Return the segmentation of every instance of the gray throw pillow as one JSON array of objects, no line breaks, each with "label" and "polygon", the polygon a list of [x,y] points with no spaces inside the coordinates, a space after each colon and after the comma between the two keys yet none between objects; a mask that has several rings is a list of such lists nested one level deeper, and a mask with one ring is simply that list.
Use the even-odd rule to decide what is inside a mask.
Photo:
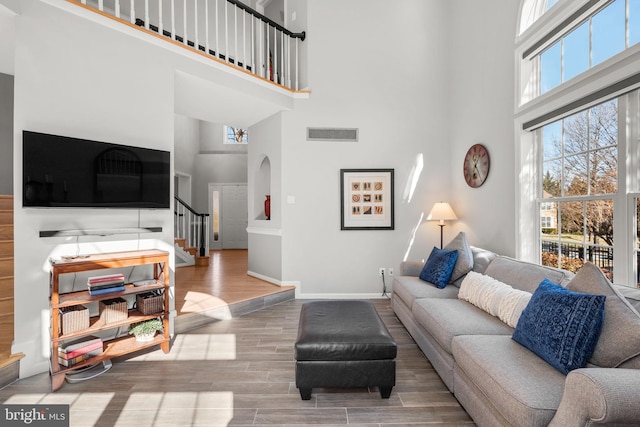
[{"label": "gray throw pillow", "polygon": [[458,257],[449,281],[450,283],[457,280],[472,270],[474,263],[473,254],[465,233],[461,231],[455,238],[444,247],[444,249],[451,250],[458,250]]},{"label": "gray throw pillow", "polygon": [[602,331],[594,352],[589,363],[602,367],[615,368],[630,359],[640,354],[640,315],[613,286],[600,269],[592,263],[587,262],[577,273],[567,286],[567,289],[578,292],[605,295],[606,297],[604,321]]}]

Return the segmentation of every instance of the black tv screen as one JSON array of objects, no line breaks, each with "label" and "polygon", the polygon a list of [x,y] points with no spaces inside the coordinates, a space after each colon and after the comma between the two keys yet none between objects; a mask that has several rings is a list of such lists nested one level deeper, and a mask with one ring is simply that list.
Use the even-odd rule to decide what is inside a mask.
[{"label": "black tv screen", "polygon": [[164,151],[39,133],[24,130],[23,135],[23,207],[82,207],[170,209],[170,152]]}]

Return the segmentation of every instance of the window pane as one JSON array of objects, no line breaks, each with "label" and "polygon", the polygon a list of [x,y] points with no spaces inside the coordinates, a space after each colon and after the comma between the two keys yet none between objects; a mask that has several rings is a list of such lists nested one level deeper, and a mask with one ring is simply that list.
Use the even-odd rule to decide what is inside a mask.
[{"label": "window pane", "polygon": [[561,182],[562,160],[554,160],[543,163],[543,193],[542,197],[559,197],[562,195],[561,190]]},{"label": "window pane", "polygon": [[564,151],[565,155],[583,152],[589,148],[589,114],[587,110],[573,115],[563,120],[564,136]]},{"label": "window pane", "polygon": [[587,210],[586,213],[586,240],[597,245],[606,245],[613,246],[613,200],[592,200],[586,203]]},{"label": "window pane", "polygon": [[590,174],[591,178],[590,187],[590,194],[613,194],[617,192],[617,147],[609,147],[609,148],[593,151],[590,155],[590,163],[592,170]]},{"label": "window pane", "polygon": [[625,0],[616,0],[598,13],[592,17],[592,66],[593,66],[609,58],[625,49]]},{"label": "window pane", "polygon": [[618,118],[618,113],[617,100],[613,100],[591,108],[590,113],[590,148],[593,149],[617,145],[617,138],[618,128],[617,124]]},{"label": "window pane", "polygon": [[561,46],[560,42],[557,42],[540,55],[541,66],[541,93],[544,93],[559,85],[561,81]]},{"label": "window pane", "polygon": [[557,3],[557,0],[547,0],[545,7],[545,11],[547,10]]},{"label": "window pane", "polygon": [[220,225],[219,221],[220,217],[220,193],[217,189],[212,192],[212,220],[213,242],[219,242],[220,236]]},{"label": "window pane", "polygon": [[566,81],[589,69],[589,22],[587,21],[567,35],[563,41],[563,81]]},{"label": "window pane", "polygon": [[628,18],[629,34],[629,47],[636,43],[640,42],[640,0],[629,0],[629,14]]},{"label": "window pane", "polygon": [[542,128],[543,152],[543,159],[545,160],[562,157],[562,121],[558,121],[547,125]]},{"label": "window pane", "polygon": [[588,178],[587,169],[588,153],[583,153],[565,157],[564,167],[563,188],[565,196],[579,196],[588,194]]}]

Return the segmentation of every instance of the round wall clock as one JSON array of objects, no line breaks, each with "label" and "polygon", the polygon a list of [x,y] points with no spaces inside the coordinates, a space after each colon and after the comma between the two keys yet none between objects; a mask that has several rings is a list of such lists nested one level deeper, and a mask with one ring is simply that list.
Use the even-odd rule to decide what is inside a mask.
[{"label": "round wall clock", "polygon": [[489,173],[490,163],[489,155],[487,149],[481,144],[472,145],[467,152],[464,159],[463,170],[465,180],[468,185],[473,188],[480,187],[485,181]]}]

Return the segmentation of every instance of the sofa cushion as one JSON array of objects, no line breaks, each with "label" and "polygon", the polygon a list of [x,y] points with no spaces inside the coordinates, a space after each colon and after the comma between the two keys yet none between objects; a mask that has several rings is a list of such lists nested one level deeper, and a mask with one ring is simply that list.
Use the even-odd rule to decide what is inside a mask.
[{"label": "sofa cushion", "polygon": [[561,400],[566,377],[533,353],[506,336],[465,336],[454,337],[452,345],[453,354],[457,365],[453,373],[458,376],[460,371],[479,389],[484,397],[490,401],[493,406],[512,426],[536,426],[547,425],[554,415]]},{"label": "sofa cushion", "polygon": [[458,250],[447,250],[434,247],[427,260],[423,269],[420,274],[419,278],[430,283],[439,288],[444,288],[450,280],[458,255]]},{"label": "sofa cushion", "polygon": [[617,291],[599,268],[588,261],[577,273],[567,286],[571,291],[606,295],[604,321],[601,334],[590,362],[596,366],[614,368],[628,360],[640,354],[640,315],[622,295]]},{"label": "sofa cushion", "polygon": [[455,238],[444,247],[444,249],[451,250],[457,250],[458,252],[457,260],[454,267],[449,281],[452,282],[460,278],[469,272],[473,267],[473,254],[465,233],[461,231]]},{"label": "sofa cushion", "polygon": [[427,283],[417,277],[409,276],[395,276],[393,282],[393,297],[402,300],[409,309],[411,309],[416,299],[423,298],[456,298],[459,290],[456,286],[448,286],[444,288],[438,288]]},{"label": "sofa cushion", "polygon": [[546,279],[541,282],[521,316],[513,335],[513,339],[538,355],[561,372],[565,374],[576,368],[584,367],[593,353],[602,328],[604,313],[605,296],[585,294],[570,291]]},{"label": "sofa cushion", "polygon": [[458,298],[466,301],[494,316],[498,318],[511,327],[515,327],[522,312],[528,303],[531,297],[530,293],[516,289],[489,276],[481,274],[472,271],[467,274],[460,287]]},{"label": "sofa cushion", "polygon": [[543,279],[549,279],[550,281],[564,286],[573,277],[573,273],[565,270],[539,265],[502,256],[497,256],[489,265],[484,273],[492,277],[517,289],[523,290],[532,293],[536,290],[538,286]]},{"label": "sofa cushion", "polygon": [[466,302],[458,299],[428,299],[416,299],[412,310],[416,323],[430,334],[444,350],[451,354],[451,342],[455,336],[464,335],[512,335],[513,329],[484,311]]}]

